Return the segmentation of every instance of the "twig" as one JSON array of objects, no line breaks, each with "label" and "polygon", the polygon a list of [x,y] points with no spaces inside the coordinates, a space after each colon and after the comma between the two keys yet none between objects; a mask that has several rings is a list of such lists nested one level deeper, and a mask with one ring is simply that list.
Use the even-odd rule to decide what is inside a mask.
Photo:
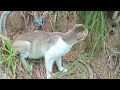
[{"label": "twig", "polygon": [[106,46],[110,49],[107,49],[113,51],[113,53],[118,54],[120,54],[120,52],[116,51],[108,45],[107,45],[105,41]]}]

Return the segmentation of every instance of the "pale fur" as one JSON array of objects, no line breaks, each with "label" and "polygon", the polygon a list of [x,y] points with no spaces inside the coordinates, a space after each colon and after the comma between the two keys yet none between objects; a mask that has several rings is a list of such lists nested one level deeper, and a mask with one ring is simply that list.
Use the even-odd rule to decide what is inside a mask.
[{"label": "pale fur", "polygon": [[48,69],[47,74],[47,78],[50,78],[51,76],[52,75],[48,72],[52,72],[52,68],[54,61],[56,61],[59,71],[62,71],[64,69],[63,73],[64,72],[67,72],[67,69],[62,67],[61,64],[61,56],[65,55],[68,51],[69,52],[72,46],[73,45],[68,45],[60,38],[59,38],[57,43],[48,50],[45,55],[45,60],[47,60],[47,62],[45,62],[50,64],[47,66],[46,67],[47,71]]}]

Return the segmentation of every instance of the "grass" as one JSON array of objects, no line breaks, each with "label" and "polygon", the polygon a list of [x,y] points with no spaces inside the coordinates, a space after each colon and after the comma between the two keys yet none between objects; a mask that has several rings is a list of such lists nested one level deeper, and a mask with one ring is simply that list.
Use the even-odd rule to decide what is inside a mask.
[{"label": "grass", "polygon": [[[15,51],[13,47],[12,48],[12,44],[8,37],[3,36],[2,39],[2,44],[0,45],[4,45],[0,47],[0,70],[1,68],[4,72],[4,76],[5,74],[4,78],[8,79],[11,78],[13,79],[18,78],[24,76],[31,77],[29,76],[31,75],[27,74],[27,70],[26,72],[21,65],[20,61],[19,61]],[[0,78],[2,78],[1,76]]]},{"label": "grass", "polygon": [[[90,36],[89,39],[90,37],[89,44],[87,43],[89,45],[86,45],[91,47],[86,51],[90,54],[89,55],[91,61],[93,59],[93,55],[97,49],[101,49],[104,48],[104,43],[103,45],[104,41],[103,43],[104,36],[104,32],[106,19],[105,14],[101,11],[90,11],[92,12],[87,12],[87,14],[85,16],[86,20],[85,18],[85,23],[86,27],[90,27],[90,31],[89,32]],[[98,48],[97,47],[99,43],[100,47]],[[104,52],[101,50],[101,52],[99,50],[99,53]]]},{"label": "grass", "polygon": [[[67,72],[69,79],[72,79],[73,76],[71,76],[70,68],[74,67],[72,66],[78,63],[80,60],[80,62],[84,62],[83,59],[84,61],[87,55],[87,53],[83,53],[85,54],[82,54],[82,56],[76,59],[77,60],[73,62],[68,64],[69,65],[64,66],[68,68],[68,74]],[[53,78],[56,79],[60,77],[62,75],[63,71],[60,72]],[[87,76],[88,74],[86,71],[86,70],[82,72],[83,73],[81,74],[86,73]]]},{"label": "grass", "polygon": [[[67,67],[71,68],[73,64],[78,62],[80,60],[86,57],[89,57],[88,63],[91,64],[92,61],[97,52],[99,53],[99,54],[104,52],[105,51],[104,40],[104,34],[106,23],[106,14],[102,11],[61,11],[48,11],[49,14],[48,15],[50,19],[48,19],[48,22],[51,22],[51,26],[53,30],[53,32],[58,31],[64,32],[64,28],[65,30],[68,26],[68,23],[73,23],[67,18],[69,17],[74,23],[79,22],[83,24],[88,28],[90,28],[89,32],[90,36],[87,44],[86,42],[85,44],[86,49],[87,47],[86,54],[82,54],[81,57],[77,58],[77,60],[73,63],[66,66]],[[14,50],[12,47],[12,45],[8,38],[4,38],[3,40],[4,44],[5,47],[0,47],[0,66],[6,65],[6,69],[5,72],[7,76],[5,77],[8,78],[9,78],[9,72],[11,71],[13,75],[13,78],[16,78],[16,69],[21,67],[19,62],[16,58]],[[81,74],[78,75],[80,76],[84,76],[88,74],[87,71],[88,70],[83,70],[83,73]],[[59,77],[62,73],[61,71],[55,78],[59,78]],[[69,74],[69,78],[71,78],[73,77]],[[22,72],[21,69],[20,72]],[[16,64],[17,62],[17,66]],[[71,72],[67,72],[69,73]],[[80,21],[77,21],[78,20]],[[22,73],[21,74],[22,76]]]},{"label": "grass", "polygon": [[[0,53],[1,57],[0,55],[1,59],[0,57],[0,62],[2,62],[0,66],[4,65],[5,63],[6,67],[5,73],[6,75],[7,80],[9,77],[9,73],[11,69],[12,71],[14,79],[16,76],[15,72],[15,68],[16,68],[14,64],[16,59],[15,57],[15,53],[13,47],[12,49],[12,45],[8,38],[4,36],[2,40],[4,45],[4,47],[0,47],[0,51],[1,55]],[[2,67],[1,66],[1,68],[2,68]]]}]

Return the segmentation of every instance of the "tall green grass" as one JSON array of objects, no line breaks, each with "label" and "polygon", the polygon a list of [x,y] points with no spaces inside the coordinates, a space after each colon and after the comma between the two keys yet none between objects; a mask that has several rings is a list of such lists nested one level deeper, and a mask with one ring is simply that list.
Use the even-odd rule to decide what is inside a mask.
[{"label": "tall green grass", "polygon": [[[90,38],[89,43],[87,43],[86,47],[87,45],[87,51],[89,54],[89,60],[90,58],[89,64],[93,58],[95,52],[96,53],[97,52],[102,53],[104,50],[104,39],[103,41],[104,37],[104,33],[106,24],[106,16],[104,12],[102,11],[87,11],[85,15],[83,16],[82,16],[85,20],[85,26],[88,28],[90,28],[89,35],[90,33],[90,37],[88,38]],[[80,13],[84,13],[86,12],[82,12]],[[100,48],[97,48],[98,47]]]}]

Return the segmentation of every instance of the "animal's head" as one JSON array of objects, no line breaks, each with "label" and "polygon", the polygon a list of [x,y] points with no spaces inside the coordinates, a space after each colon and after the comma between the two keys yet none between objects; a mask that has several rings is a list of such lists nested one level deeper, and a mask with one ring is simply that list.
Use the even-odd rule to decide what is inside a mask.
[{"label": "animal's head", "polygon": [[75,24],[74,29],[73,27],[73,31],[76,35],[77,33],[77,39],[80,41],[84,40],[86,37],[88,33],[88,30],[84,25],[80,24]]}]

